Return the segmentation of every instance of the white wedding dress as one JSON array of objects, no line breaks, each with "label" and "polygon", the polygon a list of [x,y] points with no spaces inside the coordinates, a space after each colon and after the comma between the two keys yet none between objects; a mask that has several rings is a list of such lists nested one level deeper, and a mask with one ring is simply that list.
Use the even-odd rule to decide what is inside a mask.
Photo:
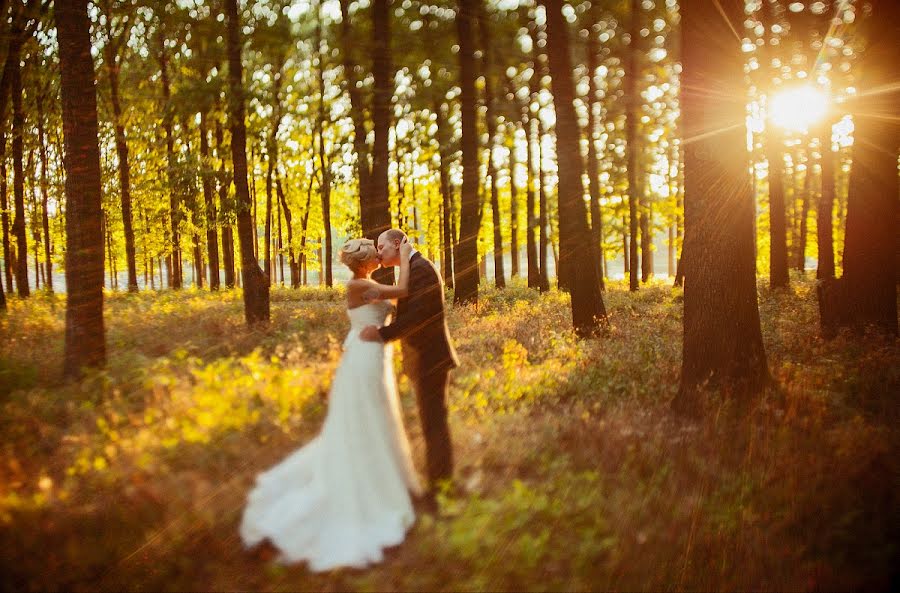
[{"label": "white wedding dress", "polygon": [[412,462],[408,440],[402,421],[390,344],[361,341],[359,331],[367,325],[383,326],[393,307],[387,302],[374,302],[347,311],[351,322],[342,358],[333,378],[325,421],[319,435],[269,470],[257,476],[255,488],[249,494],[240,529],[242,540],[248,548],[267,539],[280,550],[283,562],[307,561],[312,571],[323,571],[344,566],[360,568],[382,560],[382,549],[401,543],[414,520],[410,492],[419,494],[421,487]]}]

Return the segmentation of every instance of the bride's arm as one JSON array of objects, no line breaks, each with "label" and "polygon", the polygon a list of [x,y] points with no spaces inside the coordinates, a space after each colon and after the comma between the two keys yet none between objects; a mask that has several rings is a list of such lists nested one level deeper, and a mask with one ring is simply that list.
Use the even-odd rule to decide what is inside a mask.
[{"label": "bride's arm", "polygon": [[398,280],[396,285],[384,285],[370,280],[371,288],[365,292],[365,297],[367,301],[376,300],[384,300],[402,298],[408,297],[408,290],[410,266],[409,260],[412,249],[410,243],[405,243],[401,245],[400,262],[400,270]]}]

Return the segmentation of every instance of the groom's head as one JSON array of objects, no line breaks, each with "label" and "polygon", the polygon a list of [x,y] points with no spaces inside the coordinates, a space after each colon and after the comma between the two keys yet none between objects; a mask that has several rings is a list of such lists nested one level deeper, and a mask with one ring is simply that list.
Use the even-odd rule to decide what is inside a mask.
[{"label": "groom's head", "polygon": [[387,267],[398,266],[400,263],[400,245],[408,241],[406,234],[402,231],[398,229],[390,229],[385,231],[378,237],[377,248],[382,267]]}]

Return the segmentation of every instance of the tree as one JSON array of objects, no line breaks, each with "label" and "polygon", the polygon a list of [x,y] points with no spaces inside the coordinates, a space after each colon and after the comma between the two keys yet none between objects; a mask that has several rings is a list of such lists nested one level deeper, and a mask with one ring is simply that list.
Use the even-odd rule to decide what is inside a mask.
[{"label": "tree", "polygon": [[228,74],[229,112],[233,173],[236,195],[236,206],[241,258],[241,270],[243,286],[243,295],[246,322],[250,325],[269,321],[269,287],[268,278],[260,268],[253,247],[254,242],[250,211],[251,206],[249,188],[247,178],[247,167],[245,114],[237,0],[225,0],[226,36],[229,69]]},{"label": "tree", "polygon": [[825,337],[832,336],[840,326],[860,329],[870,326],[888,334],[897,335],[898,327],[896,254],[898,249],[898,194],[900,190],[897,167],[897,153],[900,146],[900,97],[894,80],[900,67],[900,60],[893,46],[900,31],[900,6],[889,0],[873,1],[873,9],[863,26],[867,35],[867,46],[862,59],[862,77],[860,84],[864,90],[851,106],[854,115],[855,133],[847,208],[845,240],[842,277],[837,280],[825,279],[818,288],[821,327]]},{"label": "tree", "polygon": [[629,219],[629,251],[628,260],[630,264],[629,275],[629,289],[636,292],[639,288],[638,275],[638,203],[640,199],[640,190],[638,186],[638,161],[639,149],[637,143],[637,133],[638,115],[640,108],[640,97],[637,86],[639,76],[638,63],[638,52],[640,0],[631,0],[630,29],[630,44],[627,55],[625,99],[627,105],[626,130]]},{"label": "tree", "polygon": [[598,64],[599,50],[596,31],[593,30],[593,24],[599,20],[596,5],[592,5],[592,12],[588,27],[587,55],[588,85],[588,96],[586,102],[588,114],[586,134],[587,142],[587,174],[589,182],[591,231],[594,256],[598,266],[598,279],[602,290],[604,288],[602,243],[604,234],[600,206],[600,196],[599,165],[597,157],[596,140],[596,121],[597,85],[596,81]]},{"label": "tree", "polygon": [[461,208],[460,217],[459,243],[455,253],[455,281],[454,302],[458,304],[477,303],[479,275],[477,256],[477,237],[480,224],[478,186],[479,169],[476,96],[475,85],[476,71],[473,23],[477,12],[476,0],[459,0],[456,17],[459,51],[461,119],[461,139],[463,174],[460,201]]},{"label": "tree", "polygon": [[731,23],[742,23],[743,0],[722,1],[722,15],[714,3],[697,0],[689,0],[682,5],[682,50],[683,54],[682,127],[685,140],[685,250],[689,255],[684,262],[685,271],[683,361],[679,391],[673,403],[676,410],[689,413],[698,411],[701,404],[700,393],[705,388],[720,388],[739,397],[754,393],[765,384],[768,374],[761,332],[756,290],[753,221],[754,216],[753,197],[746,150],[745,99],[741,91],[743,58],[739,41],[733,36]]},{"label": "tree", "polygon": [[109,0],[102,2],[102,8],[105,15],[105,37],[103,51],[103,56],[109,82],[119,176],[120,198],[124,230],[128,276],[128,291],[138,291],[132,209],[131,182],[129,154],[119,90],[119,81],[122,51],[126,47],[134,19],[129,15],[115,15]]},{"label": "tree", "polygon": [[90,24],[87,9],[87,0],[56,0],[55,15],[59,49],[63,128],[65,144],[66,244],[66,291],[65,375],[76,378],[84,367],[96,367],[105,364],[106,354],[103,312],[103,236],[101,232],[101,178],[94,66],[91,55]]},{"label": "tree", "polygon": [[820,197],[817,206],[817,224],[816,222],[818,254],[817,279],[833,278],[835,274],[835,269],[833,239],[833,214],[835,191],[834,162],[834,154],[832,148],[832,122],[827,118],[820,126],[818,131],[819,145],[821,154]]},{"label": "tree", "polygon": [[562,0],[544,0],[547,16],[547,48],[556,116],[557,147],[559,176],[559,224],[561,272],[569,275],[566,285],[570,288],[573,323],[576,332],[583,337],[597,335],[606,317],[594,255],[596,251],[590,247],[594,241],[587,223],[587,214],[584,203],[583,168],[580,146],[580,133],[574,107],[575,90],[573,81],[567,28],[562,13]]},{"label": "tree", "polygon": [[[374,240],[391,225],[388,178],[389,156],[388,142],[391,119],[391,107],[393,92],[393,75],[391,53],[390,9],[388,0],[373,0],[373,25],[372,36],[373,58],[373,100],[372,111],[374,136],[371,183],[371,202],[368,206],[368,214],[366,218],[371,226],[363,229],[365,235]],[[393,282],[393,269],[382,268],[373,275],[379,282]],[[328,172],[322,171],[324,177]]]}]

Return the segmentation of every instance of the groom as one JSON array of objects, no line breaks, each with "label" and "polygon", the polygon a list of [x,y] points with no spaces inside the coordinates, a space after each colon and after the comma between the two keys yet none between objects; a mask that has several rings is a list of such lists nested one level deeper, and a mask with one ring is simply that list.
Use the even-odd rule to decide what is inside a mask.
[{"label": "groom", "polygon": [[[402,343],[404,372],[410,380],[416,395],[426,446],[427,471],[432,493],[440,481],[452,478],[453,460],[446,405],[449,370],[458,366],[458,359],[451,343],[445,316],[444,287],[441,277],[433,264],[414,249],[410,257],[408,296],[398,300],[397,313],[392,323],[384,327],[366,326],[360,334],[362,340],[388,342],[399,339]],[[382,267],[400,265],[400,246],[408,240],[404,232],[397,229],[389,229],[380,235],[376,244]]]}]

